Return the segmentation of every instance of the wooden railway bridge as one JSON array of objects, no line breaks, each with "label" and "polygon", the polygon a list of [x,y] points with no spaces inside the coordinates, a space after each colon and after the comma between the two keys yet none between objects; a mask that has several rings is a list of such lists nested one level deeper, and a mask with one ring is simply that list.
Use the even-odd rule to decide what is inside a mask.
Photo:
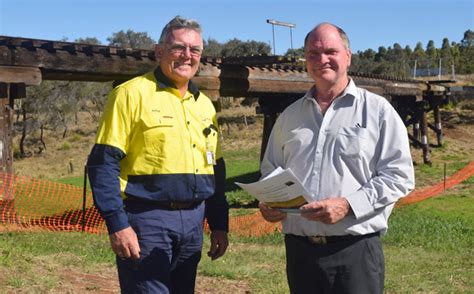
[{"label": "wooden railway bridge", "polygon": [[[0,171],[12,172],[12,120],[14,99],[26,97],[26,86],[39,84],[44,80],[93,81],[99,82],[112,81],[119,83],[153,69],[157,64],[154,52],[150,50],[140,50],[107,46],[0,36]],[[300,98],[314,82],[307,76],[303,67],[297,66],[294,58],[275,56],[258,56],[254,57],[216,58],[202,57],[198,75],[193,80],[200,88],[217,103],[219,97],[259,97],[259,110],[264,116],[264,128],[262,138],[262,151],[266,146],[268,137],[278,115],[282,110],[296,99]],[[430,164],[429,153],[428,128],[436,132],[438,146],[442,141],[441,123],[439,109],[449,96],[449,88],[429,82],[355,73],[349,73],[358,86],[366,88],[387,98],[397,110],[407,126],[412,126],[414,130],[409,134],[412,144],[423,149],[423,161]],[[434,111],[434,123],[429,123],[426,117],[429,111]]]}]

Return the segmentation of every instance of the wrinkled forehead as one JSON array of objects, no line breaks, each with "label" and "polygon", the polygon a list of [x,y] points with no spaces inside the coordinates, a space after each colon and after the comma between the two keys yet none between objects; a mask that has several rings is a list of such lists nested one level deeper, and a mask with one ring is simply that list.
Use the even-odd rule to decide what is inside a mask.
[{"label": "wrinkled forehead", "polygon": [[312,47],[317,44],[320,46],[327,45],[325,46],[337,47],[342,46],[346,48],[344,49],[350,50],[349,41],[345,36],[345,32],[340,32],[337,27],[329,24],[324,24],[317,27],[312,31],[308,35],[305,41],[305,47]]},{"label": "wrinkled forehead", "polygon": [[191,29],[182,28],[180,29],[171,30],[166,39],[166,43],[170,44],[175,43],[183,43],[198,46],[202,46],[203,42],[202,38],[201,33],[195,30]]}]

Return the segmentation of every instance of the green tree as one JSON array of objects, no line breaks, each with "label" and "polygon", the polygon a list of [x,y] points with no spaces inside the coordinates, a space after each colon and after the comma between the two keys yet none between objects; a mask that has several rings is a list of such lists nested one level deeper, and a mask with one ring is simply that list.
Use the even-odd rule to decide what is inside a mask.
[{"label": "green tree", "polygon": [[375,51],[371,49],[367,49],[366,51],[359,51],[356,53],[352,55],[352,59],[351,64],[350,71],[355,72],[368,73],[372,73],[376,63],[374,62],[376,53]]},{"label": "green tree", "polygon": [[221,44],[216,40],[209,37],[207,41],[204,41],[204,47],[203,54],[204,56],[219,57],[221,56],[222,49],[223,45]]},{"label": "green tree", "polygon": [[287,56],[290,56],[295,57],[304,58],[304,47],[300,47],[302,48],[292,49],[288,49],[286,53],[283,55]]},{"label": "green tree", "polygon": [[127,48],[140,49],[144,49],[153,50],[156,42],[150,37],[149,37],[147,32],[135,32],[129,28],[126,32],[122,30],[118,32],[107,38],[110,46],[115,46]]},{"label": "green tree", "polygon": [[271,50],[270,46],[263,42],[253,41],[247,41],[245,42],[235,38],[230,40],[223,45],[221,53],[222,57],[239,56],[262,55],[266,55],[270,54]]},{"label": "green tree", "polygon": [[378,51],[375,55],[374,60],[377,62],[381,62],[385,60],[387,52],[387,50],[384,46],[380,46],[378,49]]},{"label": "green tree", "polygon": [[454,65],[454,61],[452,53],[452,49],[449,41],[448,38],[444,38],[442,42],[442,45],[440,50],[439,50],[441,61],[442,59],[442,64],[446,73],[451,71],[451,66]]},{"label": "green tree", "polygon": [[456,71],[460,74],[470,74],[474,73],[474,31],[468,30],[464,32],[463,38],[460,42],[459,47],[459,63]]},{"label": "green tree", "polygon": [[429,40],[426,47],[426,54],[428,61],[428,69],[433,72],[437,72],[434,69],[438,67],[438,52],[437,48],[436,48],[433,40]]},{"label": "green tree", "polygon": [[79,38],[75,40],[75,42],[80,43],[92,45],[101,45],[100,39],[99,41],[96,37],[86,37],[84,38]]},{"label": "green tree", "polygon": [[462,38],[461,42],[461,46],[464,47],[470,47],[474,46],[474,31],[470,30],[468,30],[464,32],[463,40]]}]

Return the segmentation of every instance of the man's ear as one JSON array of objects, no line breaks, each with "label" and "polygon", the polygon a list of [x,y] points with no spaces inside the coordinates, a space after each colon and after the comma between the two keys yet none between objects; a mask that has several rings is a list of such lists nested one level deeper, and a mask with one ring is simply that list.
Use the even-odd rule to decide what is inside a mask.
[{"label": "man's ear", "polygon": [[161,57],[163,53],[163,49],[161,45],[160,44],[156,44],[155,47],[155,56],[157,59],[161,58]]},{"label": "man's ear", "polygon": [[351,65],[352,52],[351,49],[347,49],[348,59],[348,67],[352,66]]}]

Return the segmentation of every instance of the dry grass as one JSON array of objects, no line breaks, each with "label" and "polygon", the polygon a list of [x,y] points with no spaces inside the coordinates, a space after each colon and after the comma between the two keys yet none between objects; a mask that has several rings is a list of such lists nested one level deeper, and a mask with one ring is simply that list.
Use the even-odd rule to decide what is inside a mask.
[{"label": "dry grass", "polygon": [[[14,171],[16,175],[27,176],[42,179],[55,179],[67,177],[77,177],[83,174],[87,157],[94,143],[97,126],[98,123],[93,121],[88,113],[79,113],[79,119],[77,125],[72,124],[69,128],[66,138],[63,139],[60,133],[46,132],[45,141],[47,149],[43,150],[41,154],[37,154],[38,147],[28,147],[31,156],[26,158],[14,159]],[[255,114],[255,107],[233,107],[219,112],[218,118],[221,123],[223,150],[231,150],[253,148],[260,145],[263,122],[263,116]],[[14,149],[18,149],[19,134],[15,134],[14,139]],[[71,171],[71,162],[73,169]]]},{"label": "dry grass", "polygon": [[[39,155],[35,154],[27,158],[13,160],[15,174],[44,179],[54,179],[66,177],[76,177],[82,175],[87,156],[93,146],[97,125],[87,113],[80,113],[78,125],[71,125],[67,137],[62,139],[60,135],[48,133],[46,139],[47,149]],[[218,113],[218,118],[221,128],[223,147],[224,151],[245,150],[260,148],[263,126],[263,116],[255,114],[255,107],[231,106]],[[474,159],[474,101],[467,101],[443,111],[443,125],[446,145],[447,143],[450,149],[455,149],[457,154],[461,157],[472,160]],[[431,158],[434,163],[440,162],[444,155],[441,149],[432,147]],[[421,149],[413,149],[413,158],[418,163],[422,163]],[[436,140],[433,132],[429,130],[429,141],[434,144]],[[14,138],[14,142],[18,142],[18,134]],[[72,162],[73,172],[69,167]]]},{"label": "dry grass", "polygon": [[[85,113],[79,113],[78,125],[72,123],[66,136],[63,140],[62,134],[50,132],[45,133],[46,150],[42,150],[41,154],[37,154],[37,148],[31,146],[27,146],[30,156],[25,158],[18,159],[14,159],[13,168],[16,175],[28,176],[41,179],[54,179],[66,177],[75,177],[83,174],[85,164],[89,153],[93,145],[97,126],[97,122],[93,122],[89,114]],[[14,139],[14,149],[18,149],[19,134],[15,134]]]}]

